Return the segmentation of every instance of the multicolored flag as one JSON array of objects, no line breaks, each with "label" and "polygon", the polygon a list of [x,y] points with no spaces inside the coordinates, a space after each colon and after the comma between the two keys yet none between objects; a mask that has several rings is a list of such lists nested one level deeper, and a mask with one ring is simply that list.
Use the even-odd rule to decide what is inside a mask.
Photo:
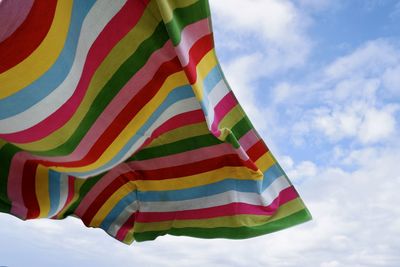
[{"label": "multicolored flag", "polygon": [[14,215],[24,220],[39,218],[61,219],[70,216],[79,217],[88,227],[98,227],[122,242],[151,240],[163,234],[191,236],[205,238],[247,238],[272,232],[310,220],[310,215],[295,189],[254,128],[235,97],[223,75],[215,54],[208,1],[204,0],[72,0],[24,1],[2,0],[0,7],[0,211]]}]

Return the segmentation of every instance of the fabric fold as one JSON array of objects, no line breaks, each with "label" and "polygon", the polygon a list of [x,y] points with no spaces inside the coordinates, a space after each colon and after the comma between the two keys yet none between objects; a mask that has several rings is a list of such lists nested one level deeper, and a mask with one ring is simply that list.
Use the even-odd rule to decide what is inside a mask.
[{"label": "fabric fold", "polygon": [[[16,216],[24,220],[40,218],[62,219],[68,216],[79,217],[86,226],[100,228],[116,239],[128,244],[134,241],[152,240],[161,235],[169,234],[208,238],[225,238],[240,239],[266,234],[310,220],[311,216],[294,187],[253,126],[235,97],[223,73],[215,53],[209,6],[206,0],[126,0],[114,1],[98,0],[91,2],[74,1],[68,9],[59,1],[51,21],[65,30],[50,39],[45,36],[35,49],[15,66],[1,62],[0,66],[11,66],[0,73],[0,103],[14,108],[0,107],[0,211]],[[31,63],[46,45],[52,47],[48,40],[54,40],[54,53],[34,62],[39,68],[32,70]],[[2,42],[15,42],[21,27]],[[17,79],[16,73],[28,73]],[[16,18],[31,16],[22,14]]]}]

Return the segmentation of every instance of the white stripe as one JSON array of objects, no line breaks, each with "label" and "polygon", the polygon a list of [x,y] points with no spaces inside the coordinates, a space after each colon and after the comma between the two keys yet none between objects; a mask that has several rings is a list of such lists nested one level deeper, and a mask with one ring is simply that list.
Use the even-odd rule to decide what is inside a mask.
[{"label": "white stripe", "polygon": [[133,202],[124,209],[109,227],[109,228],[105,230],[110,234],[110,235],[115,237],[121,226],[128,220],[130,216],[138,210],[138,201],[136,200]]},{"label": "white stripe", "polygon": [[261,195],[256,193],[248,193],[235,191],[233,190],[211,196],[194,199],[178,201],[168,201],[146,202],[140,202],[140,211],[145,212],[168,212],[189,210],[206,208],[224,205],[238,202],[247,204],[267,206],[271,204],[274,199],[278,196],[281,191],[290,186],[291,186],[286,177],[282,176],[274,181]]},{"label": "white stripe", "polygon": [[282,176],[274,181],[262,194],[238,192],[239,191],[229,191],[219,194],[213,196],[194,199],[190,200],[176,201],[150,202],[139,202],[136,200],[129,205],[121,213],[113,223],[112,223],[107,231],[110,235],[115,236],[120,228],[129,218],[132,214],[138,210],[141,212],[169,212],[189,210],[206,208],[235,203],[244,203],[254,205],[268,206],[276,199],[281,191],[291,186],[286,177]]},{"label": "white stripe", "polygon": [[49,214],[48,218],[49,217],[51,217],[55,215],[59,212],[61,211],[61,210],[64,206],[67,200],[68,194],[68,177],[66,174],[62,174],[61,172],[60,179],[60,190],[59,201],[58,206],[53,214]]},{"label": "white stripe", "polygon": [[80,178],[87,178],[98,174],[106,171],[112,168],[120,163],[124,161],[134,153],[151,135],[154,130],[162,124],[171,118],[182,113],[183,113],[199,109],[201,108],[198,102],[195,97],[190,97],[192,98],[185,99],[175,103],[165,110],[145,133],[135,142],[124,156],[117,162],[111,166],[105,168],[101,168],[87,174],[82,175],[77,172],[73,172],[69,173]]},{"label": "white stripe", "polygon": [[112,1],[104,0],[98,0],[87,15],[84,21],[78,42],[77,49],[74,61],[70,71],[68,75],[61,85],[39,102],[28,109],[14,116],[1,120],[0,121],[0,133],[11,133],[21,131],[29,128],[35,125],[49,116],[64,104],[72,95],[74,91],[70,89],[75,89],[80,79],[86,57],[90,48],[103,29],[108,23],[122,7],[127,0],[116,0]]},{"label": "white stripe", "polygon": [[229,93],[230,93],[230,90],[227,85],[224,79],[221,79],[206,97],[208,98],[209,104],[207,108],[207,121],[209,126],[211,126],[214,120],[215,113],[214,110],[215,106]]},{"label": "white stripe", "polygon": [[175,47],[182,66],[185,66],[189,64],[190,57],[189,56],[189,52],[192,47],[198,40],[207,35],[210,34],[210,30],[208,26],[208,19],[204,19],[194,23],[187,26],[182,30],[181,39],[180,43]]}]

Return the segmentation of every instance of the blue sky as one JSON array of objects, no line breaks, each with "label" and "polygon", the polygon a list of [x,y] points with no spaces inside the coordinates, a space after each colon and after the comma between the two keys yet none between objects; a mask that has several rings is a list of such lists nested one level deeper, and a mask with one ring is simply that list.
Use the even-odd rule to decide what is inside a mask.
[{"label": "blue sky", "polygon": [[15,266],[118,266],[250,266],[302,266],[306,267],[369,266],[400,266],[398,237],[400,233],[400,197],[397,191],[400,186],[399,164],[400,160],[400,14],[400,0],[253,0],[249,1],[229,0],[210,0],[212,11],[217,51],[227,78],[240,102],[263,137],[296,186],[315,218],[312,222],[269,235],[241,241],[223,240],[205,240],[182,237],[162,237],[153,242],[135,243],[131,246],[123,245],[109,237],[102,230],[85,228],[79,220],[72,218],[61,221],[42,220],[23,222],[6,215],[0,215],[0,265]]}]

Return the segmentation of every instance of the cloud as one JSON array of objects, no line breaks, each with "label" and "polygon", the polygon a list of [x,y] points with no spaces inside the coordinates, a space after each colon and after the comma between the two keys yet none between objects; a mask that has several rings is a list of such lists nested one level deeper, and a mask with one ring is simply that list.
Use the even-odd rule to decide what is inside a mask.
[{"label": "cloud", "polygon": [[303,145],[305,140],[336,143],[342,140],[346,140],[361,144],[382,143],[396,135],[398,127],[398,114],[400,106],[396,98],[400,96],[400,49],[396,44],[386,39],[377,39],[365,43],[348,54],[342,56],[323,67],[319,73],[313,73],[312,79],[305,78],[302,82],[292,83],[285,81],[280,82],[274,87],[272,95],[276,110],[286,108],[285,119],[292,130],[292,142],[297,145]]},{"label": "cloud", "polygon": [[295,184],[299,184],[303,181],[315,176],[318,170],[318,168],[316,164],[311,161],[303,161],[297,164],[296,164],[290,156],[281,156],[283,157],[279,157],[279,161],[285,171],[290,178]]},{"label": "cloud", "polygon": [[369,107],[360,103],[352,103],[352,106],[347,106],[342,109],[340,108],[332,110],[317,110],[310,127],[312,127],[323,132],[329,138],[334,141],[338,141],[344,138],[354,137],[362,143],[372,143],[384,140],[390,137],[395,133],[396,125],[395,112],[399,108],[396,106],[387,105],[382,109],[377,109],[373,107]]},{"label": "cloud", "polygon": [[390,93],[391,94],[398,97],[400,96],[400,64],[392,68],[387,68],[385,71],[383,75],[383,82],[386,88]]},{"label": "cloud", "polygon": [[[307,30],[311,21],[309,17],[299,9],[290,1],[266,0],[253,0],[249,2],[237,0],[220,0],[216,1],[210,1],[211,9],[215,23],[216,40],[217,46],[228,48],[245,53],[259,52],[261,57],[260,64],[252,67],[263,70],[264,75],[270,75],[279,71],[286,70],[303,65],[309,55],[312,44],[307,35]],[[219,25],[223,25],[223,29],[219,29]]]},{"label": "cloud", "polygon": [[[312,222],[272,234],[248,240],[206,240],[182,237],[162,237],[153,242],[135,243],[131,246],[126,246],[107,237],[100,231],[86,229],[79,223],[73,223],[71,218],[65,222],[50,222],[61,225],[64,231],[49,233],[45,244],[39,243],[39,247],[32,247],[25,261],[17,257],[8,265],[16,266],[29,262],[36,262],[46,254],[58,258],[58,266],[67,266],[85,263],[90,265],[103,266],[115,265],[132,266],[144,265],[149,266],[249,266],[269,266],[284,267],[305,266],[376,267],[380,266],[397,267],[400,260],[397,252],[400,248],[397,237],[400,232],[400,209],[397,204],[400,200],[400,196],[392,189],[400,187],[400,175],[395,167],[400,159],[400,150],[398,146],[388,148],[371,148],[367,151],[358,151],[363,163],[354,171],[346,171],[338,167],[314,168],[310,162],[292,163],[299,177],[305,177],[299,190],[315,218]],[[17,240],[25,247],[23,237],[29,242],[44,242],[37,237],[41,233],[33,233],[28,221],[19,223],[14,219],[10,219],[10,225],[17,226],[21,240]],[[12,231],[6,225],[2,225],[2,234]],[[39,260],[45,265],[52,259]]]},{"label": "cloud", "polygon": [[368,109],[366,113],[363,121],[360,127],[358,135],[361,142],[365,143],[376,142],[389,137],[395,133],[396,125],[396,120],[394,114],[394,110],[398,109],[390,106],[386,106],[383,110],[372,109]]},{"label": "cloud", "polygon": [[370,41],[358,48],[350,54],[337,59],[326,67],[325,72],[326,77],[333,79],[338,79],[348,77],[373,75],[381,73],[383,67],[390,67],[399,64],[400,56],[397,49],[387,40],[381,39]]},{"label": "cloud", "polygon": [[[68,266],[75,265],[100,266],[212,266],[337,267],[398,267],[400,262],[398,237],[400,233],[400,196],[397,189],[400,185],[400,175],[397,167],[400,160],[399,134],[400,50],[397,44],[387,39],[369,40],[352,51],[313,69],[312,74],[295,80],[275,78],[275,74],[285,74],[289,70],[309,64],[313,46],[309,31],[313,21],[312,13],[329,10],[337,1],[299,0],[295,1],[279,0],[228,1],[212,0],[211,5],[215,23],[217,44],[229,52],[227,59],[222,62],[225,73],[240,102],[273,151],[278,151],[278,158],[312,213],[314,221],[279,232],[249,240],[205,240],[182,237],[164,236],[153,242],[135,243],[131,246],[126,246],[106,236],[102,230],[85,228],[78,219],[70,218],[64,221],[48,221],[22,222],[10,216],[1,215],[0,234],[8,243],[0,249],[0,263],[12,266],[40,265],[45,266]],[[283,156],[275,144],[284,144],[286,149],[298,155]],[[270,78],[275,84],[264,83]],[[262,103],[268,97],[268,105]],[[292,146],[291,141],[301,148]]]}]

